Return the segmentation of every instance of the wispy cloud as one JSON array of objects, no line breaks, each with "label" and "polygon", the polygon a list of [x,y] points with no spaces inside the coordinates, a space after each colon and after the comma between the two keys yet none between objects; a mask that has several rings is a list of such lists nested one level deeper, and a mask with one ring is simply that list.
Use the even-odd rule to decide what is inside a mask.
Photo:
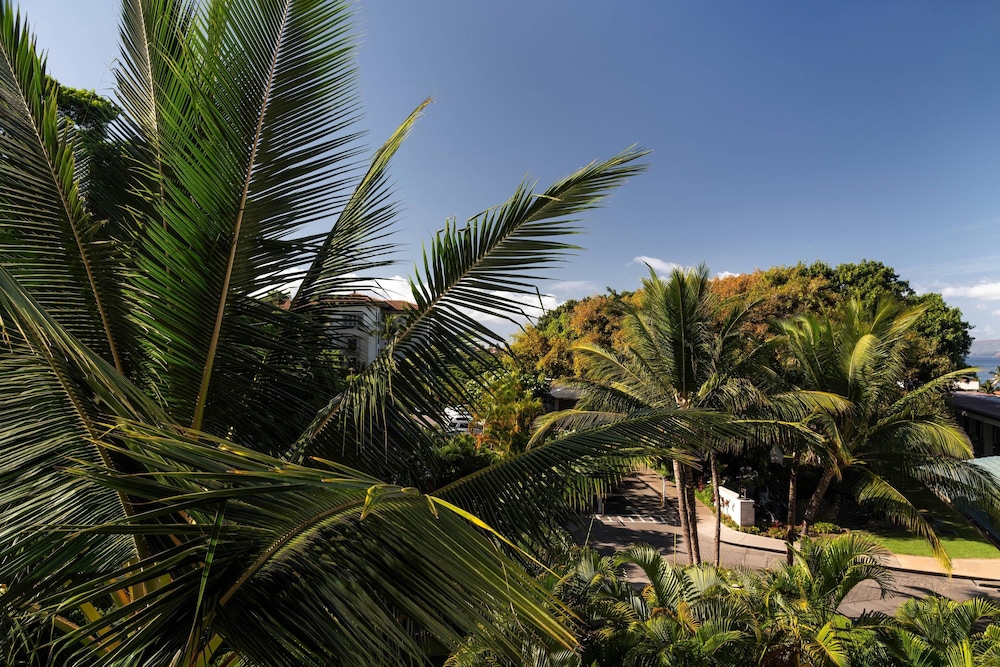
[{"label": "wispy cloud", "polygon": [[984,282],[973,285],[959,286],[948,286],[941,289],[940,291],[943,297],[947,298],[952,297],[964,297],[985,300],[1000,300],[1000,282]]},{"label": "wispy cloud", "polygon": [[996,333],[992,326],[988,325],[976,326],[970,331],[970,335],[974,338],[980,340],[990,339],[994,337]]},{"label": "wispy cloud", "polygon": [[630,264],[646,264],[659,273],[663,274],[667,274],[678,268],[683,268],[681,265],[656,258],[647,256],[636,256],[631,260]]},{"label": "wispy cloud", "polygon": [[[467,309],[462,310],[501,335],[506,336],[516,331],[522,326],[532,322],[546,312],[559,306],[563,301],[553,294],[519,294],[495,290],[492,294],[513,302],[521,309],[521,313],[510,315],[514,322],[499,316],[489,315]],[[356,281],[349,286],[350,291],[369,295],[380,299],[412,301],[413,297],[407,278],[399,275],[383,278],[369,278],[351,275]],[[592,291],[593,285],[585,281],[567,281],[551,286],[550,290],[566,292],[577,290]],[[279,286],[293,293],[302,281],[301,280]]]},{"label": "wispy cloud", "polygon": [[572,293],[576,294],[587,293],[592,293],[596,291],[596,286],[589,281],[581,280],[563,281],[547,286],[550,291],[558,293]]},{"label": "wispy cloud", "polygon": [[716,279],[723,279],[738,276],[742,274],[727,271],[723,271],[718,273],[713,277]]}]

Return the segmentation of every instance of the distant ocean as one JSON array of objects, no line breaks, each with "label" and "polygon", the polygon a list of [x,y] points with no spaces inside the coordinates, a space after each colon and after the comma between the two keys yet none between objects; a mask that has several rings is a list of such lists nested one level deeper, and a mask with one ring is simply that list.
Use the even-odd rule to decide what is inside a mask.
[{"label": "distant ocean", "polygon": [[970,356],[965,359],[967,367],[979,367],[978,375],[981,382],[989,378],[1000,364],[1000,358],[989,356]]}]

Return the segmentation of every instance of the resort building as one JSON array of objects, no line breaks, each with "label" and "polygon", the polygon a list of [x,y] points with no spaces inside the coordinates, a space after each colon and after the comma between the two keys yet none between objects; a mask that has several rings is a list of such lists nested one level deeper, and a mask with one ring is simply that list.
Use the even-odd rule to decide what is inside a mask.
[{"label": "resort building", "polygon": [[406,315],[415,308],[414,304],[403,300],[384,300],[361,294],[352,294],[341,303],[335,316],[338,334],[333,346],[344,351],[349,358],[353,359],[362,366],[370,365],[405,323]]},{"label": "resort building", "polygon": [[958,423],[965,431],[969,437],[976,457],[1000,456],[1000,396],[980,392],[958,391],[953,393],[951,398],[955,416]]}]

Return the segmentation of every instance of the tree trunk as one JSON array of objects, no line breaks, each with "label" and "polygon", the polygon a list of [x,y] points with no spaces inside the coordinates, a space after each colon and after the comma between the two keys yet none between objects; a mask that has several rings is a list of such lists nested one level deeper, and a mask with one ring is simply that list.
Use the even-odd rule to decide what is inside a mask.
[{"label": "tree trunk", "polygon": [[790,566],[793,562],[793,556],[791,548],[791,544],[795,538],[797,483],[797,478],[801,454],[797,450],[793,456],[789,482],[788,511],[786,526],[786,542],[788,546],[786,548],[786,560]]},{"label": "tree trunk", "polygon": [[808,535],[808,526],[813,523],[821,503],[829,486],[835,475],[835,469],[832,467],[827,467],[824,471],[822,476],[807,506],[802,523],[802,535]]},{"label": "tree trunk", "polygon": [[677,460],[673,461],[675,481],[678,497],[678,510],[680,521],[682,534],[684,538],[688,554],[689,564],[693,564],[694,553],[691,532],[687,502],[686,486],[684,472],[684,468]]},{"label": "tree trunk", "polygon": [[718,470],[716,453],[713,450],[710,455],[713,495],[715,507],[715,530],[714,553],[714,565],[719,568],[721,559],[721,519],[722,509],[721,504],[719,472]]},{"label": "tree trunk", "polygon": [[686,490],[688,497],[687,501],[689,516],[689,524],[692,535],[692,540],[694,559],[694,564],[700,565],[702,562],[700,551],[700,542],[698,530],[697,509],[698,504],[695,496],[694,475],[694,471],[690,469],[686,469]]}]

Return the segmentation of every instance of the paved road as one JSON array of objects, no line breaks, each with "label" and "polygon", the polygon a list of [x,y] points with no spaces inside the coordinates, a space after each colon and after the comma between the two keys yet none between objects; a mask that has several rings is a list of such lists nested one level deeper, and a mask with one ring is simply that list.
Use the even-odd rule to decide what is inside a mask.
[{"label": "paved road", "polygon": [[[580,543],[586,543],[602,553],[610,553],[634,543],[645,542],[657,548],[667,558],[680,565],[688,563],[686,546],[680,533],[675,488],[669,481],[664,486],[654,473],[628,478],[621,487],[622,496],[609,498],[601,513],[582,518],[582,525],[575,533]],[[875,584],[865,583],[857,586],[841,607],[843,613],[854,617],[866,610],[893,614],[898,606],[907,599],[935,593],[957,600],[964,600],[976,597],[989,597],[1000,603],[1000,560],[974,563],[969,577],[949,577],[927,572],[912,572],[899,569],[894,570],[896,594],[882,599]],[[778,566],[785,561],[783,546],[780,541],[753,537],[722,527],[726,532],[721,549],[721,564],[727,567],[741,566],[756,569]],[[710,510],[698,503],[699,542],[703,560],[712,560],[714,536],[714,518]],[[892,567],[931,567],[921,559],[893,557],[888,564]],[[641,572],[628,573],[638,583],[644,581]],[[665,490],[665,498],[661,507],[661,489]],[[743,542],[739,544],[727,543],[726,539]]]}]

